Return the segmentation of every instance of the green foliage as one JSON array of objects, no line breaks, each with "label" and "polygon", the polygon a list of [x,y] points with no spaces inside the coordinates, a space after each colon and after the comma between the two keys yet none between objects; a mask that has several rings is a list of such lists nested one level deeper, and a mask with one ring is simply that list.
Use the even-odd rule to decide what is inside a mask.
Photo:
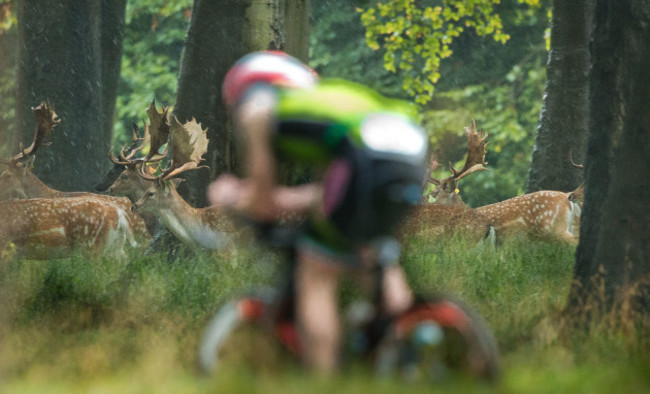
[{"label": "green foliage", "polygon": [[[398,68],[403,75],[403,88],[414,98],[417,103],[424,104],[430,101],[435,85],[441,76],[439,69],[441,60],[450,57],[453,52],[451,44],[467,29],[473,29],[477,35],[490,37],[499,43],[504,43],[511,37],[504,32],[502,19],[494,9],[501,0],[445,0],[425,2],[417,2],[413,0],[390,0],[385,3],[379,3],[364,10],[358,9],[361,14],[361,20],[366,29],[366,42],[373,50],[384,49],[384,65],[388,71],[396,72]],[[518,0],[519,4],[525,2],[529,6],[540,7],[539,0]]]},{"label": "green foliage", "polygon": [[144,110],[154,98],[162,105],[170,105],[174,102],[178,75],[180,70],[180,62],[183,45],[191,14],[192,0],[186,0],[171,2],[160,0],[129,0],[127,4],[121,73],[116,106],[117,121],[114,132],[114,145],[125,144],[130,137],[130,124],[134,121],[141,124],[145,115]]},{"label": "green foliage", "polygon": [[17,21],[15,9],[15,0],[0,0],[0,34],[4,34],[8,31],[12,29],[16,25]]},{"label": "green foliage", "polygon": [[17,33],[16,6],[14,1],[10,0],[0,0],[0,114],[0,157],[9,157],[16,148],[6,143],[13,141],[11,137],[14,133],[15,127],[14,123],[15,113],[15,89],[17,69]]},{"label": "green foliage", "polygon": [[386,70],[383,66],[383,57],[378,51],[374,51],[366,45],[364,35],[365,30],[361,23],[359,14],[355,12],[355,7],[364,4],[362,0],[325,0],[312,3],[312,21],[310,39],[310,59],[309,63],[321,76],[342,78],[364,84],[388,96],[408,98],[402,88],[399,76]]}]

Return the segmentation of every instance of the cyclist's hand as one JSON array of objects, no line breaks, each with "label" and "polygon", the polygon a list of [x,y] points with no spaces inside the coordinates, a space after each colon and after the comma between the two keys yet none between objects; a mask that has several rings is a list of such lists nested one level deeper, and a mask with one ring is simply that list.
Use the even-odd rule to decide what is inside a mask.
[{"label": "cyclist's hand", "polygon": [[230,209],[234,208],[239,202],[240,204],[243,197],[244,185],[245,181],[243,181],[231,174],[224,174],[208,186],[208,199],[211,205],[214,205]]}]

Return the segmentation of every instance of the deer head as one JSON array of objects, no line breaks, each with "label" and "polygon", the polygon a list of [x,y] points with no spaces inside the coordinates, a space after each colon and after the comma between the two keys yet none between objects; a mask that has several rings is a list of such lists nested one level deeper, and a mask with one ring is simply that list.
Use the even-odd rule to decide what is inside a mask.
[{"label": "deer head", "polygon": [[[569,201],[580,204],[584,201],[584,190],[585,184],[583,181],[576,189],[568,194]],[[572,158],[571,152],[569,155],[569,159],[572,166],[581,170],[584,170],[584,165],[575,163]]]},{"label": "deer head", "polygon": [[134,210],[149,205],[144,211],[153,211],[166,208],[171,194],[176,194],[175,189],[179,181],[171,182],[173,178],[184,172],[207,167],[199,165],[207,149],[208,141],[206,137],[206,129],[202,129],[201,125],[194,119],[181,125],[176,117],[172,117],[170,126],[171,148],[172,156],[169,165],[165,168],[158,168],[158,175],[150,175],[146,161],[138,164],[138,174],[141,178],[154,183],[134,205]]},{"label": "deer head", "polygon": [[0,200],[4,200],[15,197],[22,198],[26,198],[30,197],[26,189],[29,188],[29,183],[37,182],[41,184],[31,172],[36,153],[39,147],[47,144],[43,141],[50,135],[54,128],[60,121],[52,106],[49,103],[43,102],[38,106],[31,109],[36,119],[36,128],[33,140],[30,146],[26,150],[21,142],[20,147],[20,152],[15,155],[9,160],[0,159],[0,163],[7,165],[7,169],[0,174]]},{"label": "deer head", "polygon": [[[485,142],[489,134],[482,132],[477,132],[474,119],[472,123],[469,127],[465,127],[468,141],[467,155],[466,160],[463,166],[460,170],[456,170],[450,161],[449,165],[452,175],[442,180],[437,179],[430,175],[428,177],[427,181],[434,184],[436,187],[432,192],[425,196],[426,200],[430,196],[435,197],[435,204],[452,205],[465,205],[459,195],[458,185],[458,181],[464,177],[474,172],[488,169],[483,166],[488,164],[485,161],[485,149],[488,143]],[[429,167],[429,174],[441,166],[438,159],[439,152],[435,151],[431,159]]]},{"label": "deer head", "polygon": [[[120,150],[119,159],[112,152],[112,148],[108,158],[115,164],[95,187],[96,191],[106,191],[110,194],[123,196],[127,196],[133,202],[139,200],[147,189],[151,186],[151,181],[144,179],[138,175],[138,167],[143,162],[158,162],[166,157],[169,144],[162,153],[158,153],[161,147],[166,144],[169,138],[170,126],[168,107],[163,107],[162,112],[157,111],[154,99],[147,111],[150,123],[145,125],[144,132],[141,138],[137,124],[132,124],[133,132],[131,145],[127,148],[125,144]],[[145,157],[135,158],[136,153],[140,152],[145,146],[149,146],[149,152]]]}]

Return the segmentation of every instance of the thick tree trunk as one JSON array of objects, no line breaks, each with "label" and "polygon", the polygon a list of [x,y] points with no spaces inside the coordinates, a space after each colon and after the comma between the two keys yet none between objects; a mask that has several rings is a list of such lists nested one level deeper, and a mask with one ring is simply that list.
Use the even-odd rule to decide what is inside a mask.
[{"label": "thick tree trunk", "polygon": [[[578,250],[574,277],[575,281],[569,301],[569,308],[579,308],[587,300],[598,303],[602,310],[610,311],[618,305],[631,305],[637,312],[650,313],[650,296],[647,291],[650,275],[650,159],[650,113],[647,108],[650,101],[650,75],[647,70],[650,59],[650,0],[634,0],[623,2],[615,0],[598,0],[595,19],[596,27],[592,47],[594,56],[591,80],[591,113],[586,192],[582,222],[581,239]],[[623,300],[633,302],[623,304]]]},{"label": "thick tree trunk", "polygon": [[541,190],[552,190],[569,191],[575,189],[582,180],[583,174],[570,165],[569,154],[573,154],[574,160],[582,162],[586,142],[588,118],[588,78],[589,56],[588,39],[590,30],[592,10],[591,0],[554,0],[551,33],[551,50],[549,54],[547,68],[547,82],[545,90],[544,104],[541,112],[531,166],[525,191],[529,193]]},{"label": "thick tree trunk", "polygon": [[125,20],[126,4],[126,0],[101,0],[101,81],[103,130],[105,141],[111,141],[113,129],[118,85],[120,74]]},{"label": "thick tree trunk", "polygon": [[209,148],[205,158],[210,169],[187,174],[187,188],[184,197],[200,207],[206,204],[205,191],[209,182],[223,172],[237,172],[237,165],[234,153],[233,140],[227,121],[228,117],[221,99],[221,84],[226,73],[238,58],[252,51],[270,49],[284,50],[305,60],[308,52],[307,16],[309,4],[308,0],[226,0],[219,2],[203,0],[195,0],[184,52],[174,112],[181,122],[194,118],[208,129]]},{"label": "thick tree trunk", "polygon": [[19,58],[16,115],[18,133],[27,145],[32,139],[35,121],[29,108],[44,100],[49,100],[54,106],[62,121],[53,134],[51,148],[39,150],[34,172],[48,185],[65,190],[91,190],[94,183],[101,175],[106,166],[105,156],[110,144],[103,132],[102,113],[100,28],[100,4],[96,2],[63,2],[56,0],[20,0],[18,20],[19,28]]}]

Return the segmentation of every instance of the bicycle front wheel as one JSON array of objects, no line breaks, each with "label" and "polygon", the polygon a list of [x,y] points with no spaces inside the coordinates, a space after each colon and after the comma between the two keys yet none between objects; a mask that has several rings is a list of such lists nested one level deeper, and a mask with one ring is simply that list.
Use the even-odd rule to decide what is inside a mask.
[{"label": "bicycle front wheel", "polygon": [[229,302],[222,306],[210,321],[205,330],[199,347],[198,358],[199,365],[202,371],[207,374],[212,374],[227,367],[232,369],[249,368],[260,370],[278,365],[278,358],[281,350],[278,342],[268,330],[264,321],[266,312],[270,306],[270,302],[261,297],[252,296],[238,299]]},{"label": "bicycle front wheel", "polygon": [[406,379],[426,378],[432,380],[444,380],[455,374],[463,374],[488,381],[493,380],[499,375],[499,353],[493,334],[480,315],[463,303],[448,296],[438,296],[417,302],[413,307],[393,319],[378,349],[375,364],[376,372],[386,375],[398,370]]}]

